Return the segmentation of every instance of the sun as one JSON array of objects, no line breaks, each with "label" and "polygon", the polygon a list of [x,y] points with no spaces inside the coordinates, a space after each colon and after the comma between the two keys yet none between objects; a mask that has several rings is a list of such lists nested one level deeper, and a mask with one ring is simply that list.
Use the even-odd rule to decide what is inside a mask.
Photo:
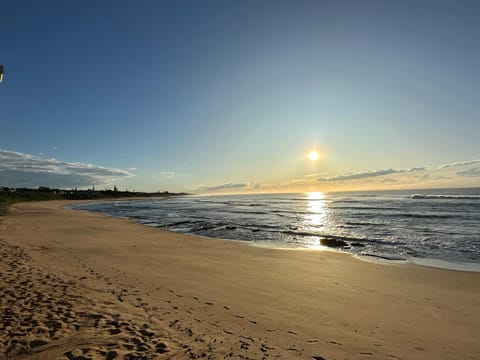
[{"label": "sun", "polygon": [[315,161],[318,160],[319,156],[319,155],[318,151],[314,150],[313,150],[309,152],[308,157],[311,161]]}]

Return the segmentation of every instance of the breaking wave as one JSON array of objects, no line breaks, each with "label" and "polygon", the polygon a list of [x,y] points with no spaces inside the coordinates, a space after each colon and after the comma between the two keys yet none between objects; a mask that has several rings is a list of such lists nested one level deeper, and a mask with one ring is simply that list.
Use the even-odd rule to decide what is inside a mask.
[{"label": "breaking wave", "polygon": [[480,195],[454,195],[428,194],[415,194],[411,195],[412,200],[413,199],[445,199],[460,200],[469,199],[476,200],[480,200]]}]

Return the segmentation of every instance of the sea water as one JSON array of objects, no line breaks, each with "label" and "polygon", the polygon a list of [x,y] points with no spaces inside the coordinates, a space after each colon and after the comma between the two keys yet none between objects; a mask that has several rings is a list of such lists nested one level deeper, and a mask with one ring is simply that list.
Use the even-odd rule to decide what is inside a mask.
[{"label": "sea water", "polygon": [[401,261],[409,261],[426,265],[472,270],[480,270],[480,188],[462,189],[327,193],[314,192],[308,193],[206,196],[190,196],[85,204],[73,206],[77,209],[99,212],[112,216],[129,218],[139,223],[168,229],[173,231],[210,237],[248,241],[256,244],[285,248],[321,249],[327,247],[333,248],[367,258]]}]

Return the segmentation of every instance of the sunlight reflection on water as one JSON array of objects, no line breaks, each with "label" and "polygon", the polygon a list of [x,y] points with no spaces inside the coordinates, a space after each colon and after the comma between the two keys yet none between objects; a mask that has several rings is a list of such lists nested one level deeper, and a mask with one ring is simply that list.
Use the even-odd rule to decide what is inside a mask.
[{"label": "sunlight reflection on water", "polygon": [[[303,230],[306,232],[317,233],[322,230],[325,226],[327,221],[328,208],[325,199],[325,194],[321,192],[308,192],[307,195],[306,211],[305,218],[303,224]],[[307,244],[308,247],[312,249],[324,249],[325,247],[321,245],[319,237],[312,237]]]},{"label": "sunlight reflection on water", "polygon": [[305,227],[308,229],[317,229],[324,226],[327,216],[327,208],[325,200],[325,195],[320,192],[311,192],[306,195],[308,196],[307,207],[308,214],[306,214],[305,219]]}]

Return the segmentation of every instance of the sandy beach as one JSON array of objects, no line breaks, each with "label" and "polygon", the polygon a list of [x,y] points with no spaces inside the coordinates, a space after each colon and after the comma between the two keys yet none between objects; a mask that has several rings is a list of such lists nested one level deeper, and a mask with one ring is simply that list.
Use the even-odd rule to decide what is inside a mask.
[{"label": "sandy beach", "polygon": [[480,359],[480,273],[452,271],[409,265],[388,265],[363,261],[338,252],[279,250],[252,246],[241,242],[194,237],[136,224],[126,220],[60,208],[69,202],[52,201],[39,203],[23,203],[12,206],[8,215],[0,218],[0,359],[187,359],[191,358],[236,359]]}]

